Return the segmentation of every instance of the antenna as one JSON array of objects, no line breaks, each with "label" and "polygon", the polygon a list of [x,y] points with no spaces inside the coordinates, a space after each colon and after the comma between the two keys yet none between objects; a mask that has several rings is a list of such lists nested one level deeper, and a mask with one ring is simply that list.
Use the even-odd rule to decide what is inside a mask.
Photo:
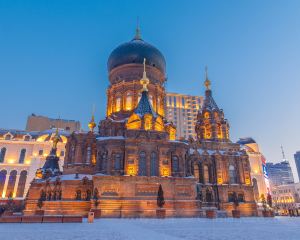
[{"label": "antenna", "polygon": [[283,146],[281,144],[281,148],[283,160],[287,160],[286,159],[284,151]]}]

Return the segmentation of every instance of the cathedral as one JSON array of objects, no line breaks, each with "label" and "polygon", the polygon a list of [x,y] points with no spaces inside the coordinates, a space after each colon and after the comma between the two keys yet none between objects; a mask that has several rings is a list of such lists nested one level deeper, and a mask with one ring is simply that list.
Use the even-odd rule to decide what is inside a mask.
[{"label": "cathedral", "polygon": [[166,63],[165,58],[159,50],[142,39],[138,28],[133,39],[117,47],[110,55],[107,63],[109,83],[107,90],[106,118],[96,124],[93,115],[89,125],[89,132],[73,132],[68,138],[63,170],[59,169],[59,159],[56,155],[56,144],[59,140],[59,133],[54,137],[52,150],[47,159],[44,167],[38,170],[27,195],[25,214],[34,215],[39,209],[48,215],[86,215],[93,210],[98,217],[157,217],[158,213],[168,217],[199,217],[209,209],[225,213],[231,216],[235,201],[239,202],[238,207],[242,216],[256,216],[257,212],[250,175],[249,159],[245,151],[241,149],[239,144],[231,143],[229,135],[229,125],[222,111],[213,99],[210,80],[207,75],[204,84],[206,89],[204,104],[198,114],[196,126],[197,139],[186,141],[176,141],[176,126],[165,118],[165,97]]}]

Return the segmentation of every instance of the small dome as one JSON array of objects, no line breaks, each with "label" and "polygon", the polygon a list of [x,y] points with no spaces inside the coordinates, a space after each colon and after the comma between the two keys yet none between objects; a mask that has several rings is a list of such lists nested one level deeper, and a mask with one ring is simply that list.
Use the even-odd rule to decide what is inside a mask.
[{"label": "small dome", "polygon": [[119,66],[132,63],[138,63],[143,64],[144,57],[146,59],[146,65],[154,67],[158,69],[165,74],[166,64],[165,59],[161,52],[156,48],[148,43],[144,41],[139,37],[135,37],[134,39],[129,42],[122,44],[112,51],[109,57],[107,65],[109,73],[113,69]]}]

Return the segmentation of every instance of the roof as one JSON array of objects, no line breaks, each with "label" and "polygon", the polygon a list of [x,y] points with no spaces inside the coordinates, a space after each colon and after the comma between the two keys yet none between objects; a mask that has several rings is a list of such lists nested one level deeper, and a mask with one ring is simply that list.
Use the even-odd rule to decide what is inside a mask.
[{"label": "roof", "polygon": [[157,48],[146,42],[141,39],[135,39],[120,45],[115,49],[112,52],[109,57],[107,65],[108,71],[110,71],[115,68],[119,66],[127,64],[136,63],[143,64],[144,58],[148,59],[147,60],[147,65],[154,67],[165,73],[166,68],[166,64],[165,59],[163,55]]},{"label": "roof", "polygon": [[209,88],[207,91],[206,89],[204,101],[202,108],[202,110],[207,110],[211,111],[215,110],[219,111],[219,109],[217,105],[212,96],[212,92]]},{"label": "roof", "polygon": [[249,137],[245,138],[241,138],[236,142],[239,144],[245,145],[246,144],[256,143],[256,142],[253,138]]},{"label": "roof", "polygon": [[134,111],[134,113],[138,114],[140,116],[144,116],[146,114],[150,114],[156,117],[157,115],[155,111],[154,111],[150,102],[149,103],[148,92],[143,90],[141,98],[138,104],[138,105]]}]

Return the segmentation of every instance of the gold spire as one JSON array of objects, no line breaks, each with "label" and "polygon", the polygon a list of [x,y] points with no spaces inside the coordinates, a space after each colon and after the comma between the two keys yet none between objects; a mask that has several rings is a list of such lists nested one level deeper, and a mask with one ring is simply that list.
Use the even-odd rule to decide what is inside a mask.
[{"label": "gold spire", "polygon": [[136,31],[134,39],[139,40],[141,39],[141,33],[139,23],[139,19],[137,16],[137,22]]},{"label": "gold spire", "polygon": [[92,117],[88,125],[89,128],[91,132],[93,132],[95,127],[96,127],[96,125],[94,117],[95,108],[93,105]]},{"label": "gold spire", "polygon": [[53,142],[53,149],[56,149],[57,147],[57,145],[60,139],[59,137],[58,128],[56,128],[56,130],[55,135],[54,135],[52,140]]},{"label": "gold spire", "polygon": [[143,76],[141,80],[140,79],[140,83],[144,86],[143,87],[142,91],[148,91],[147,86],[149,83],[150,82],[148,78],[147,79],[146,70],[146,60],[144,57],[143,66],[144,68],[143,72]]},{"label": "gold spire", "polygon": [[211,83],[209,79],[208,78],[208,69],[206,65],[205,70],[205,80],[204,84],[207,90],[209,90],[211,85]]}]

